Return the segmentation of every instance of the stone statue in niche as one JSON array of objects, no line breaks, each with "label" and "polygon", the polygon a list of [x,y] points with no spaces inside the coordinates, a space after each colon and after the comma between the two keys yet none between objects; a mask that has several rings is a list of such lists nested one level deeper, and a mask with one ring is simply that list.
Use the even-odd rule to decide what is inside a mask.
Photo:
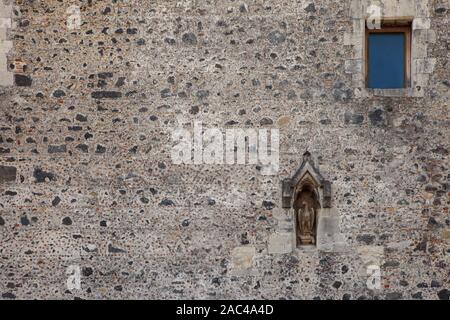
[{"label": "stone statue in niche", "polygon": [[319,221],[323,221],[320,217],[324,209],[331,208],[331,182],[327,180],[323,177],[314,163],[311,155],[308,151],[303,154],[303,160],[300,166],[292,177],[284,179],[282,183],[282,207],[288,211],[294,225],[296,243],[297,247],[304,245],[317,245],[323,237],[318,236],[318,230],[322,230],[319,226]]},{"label": "stone statue in niche", "polygon": [[319,205],[315,195],[313,191],[307,189],[299,192],[294,205],[295,214],[296,222],[296,229],[297,245],[312,245],[316,244],[317,216]]}]

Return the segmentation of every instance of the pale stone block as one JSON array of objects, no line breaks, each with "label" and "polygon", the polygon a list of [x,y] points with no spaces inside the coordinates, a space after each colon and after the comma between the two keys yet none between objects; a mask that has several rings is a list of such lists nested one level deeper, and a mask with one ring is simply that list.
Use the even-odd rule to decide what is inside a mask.
[{"label": "pale stone block", "polygon": [[434,68],[436,63],[436,59],[434,58],[429,58],[427,59],[416,59],[414,60],[413,69],[413,73],[417,74],[421,73],[430,74],[434,71]]},{"label": "pale stone block", "polygon": [[364,35],[365,31],[365,19],[353,19],[352,23],[353,27],[353,34],[358,35]]},{"label": "pale stone block", "polygon": [[364,75],[361,71],[361,73],[358,73],[352,74],[352,87],[364,87],[365,83]]},{"label": "pale stone block", "polygon": [[434,30],[424,29],[413,30],[413,43],[420,43],[418,42],[427,43],[435,43],[436,41],[436,33]]},{"label": "pale stone block", "polygon": [[2,54],[4,55],[9,52],[12,48],[12,41],[10,41],[0,40],[0,54]]},{"label": "pale stone block", "polygon": [[414,86],[419,86],[424,87],[422,86],[427,86],[429,81],[429,74],[416,74],[414,77]]},{"label": "pale stone block", "polygon": [[363,37],[361,34],[350,33],[346,33],[345,35],[344,33],[344,45],[349,46],[360,46],[362,45]]},{"label": "pale stone block", "polygon": [[413,59],[422,58],[427,58],[427,49],[428,47],[426,43],[418,41],[413,41],[413,43],[411,51],[412,57]]},{"label": "pale stone block", "polygon": [[428,0],[415,0],[415,16],[418,17],[428,17],[430,16],[430,12],[428,2]]},{"label": "pale stone block", "polygon": [[0,26],[0,43],[2,40],[6,40],[7,38],[7,29],[5,28],[1,28]]},{"label": "pale stone block", "polygon": [[349,16],[352,18],[359,18],[363,17],[364,10],[363,8],[363,4],[361,0],[352,0],[350,5]]},{"label": "pale stone block", "polygon": [[268,245],[268,253],[271,254],[284,254],[292,252],[295,246],[295,245],[292,240],[294,238],[292,233],[283,233],[279,232],[281,233],[276,233],[272,234],[269,238]]},{"label": "pale stone block", "polygon": [[354,90],[354,94],[355,98],[365,98],[370,97],[370,93],[363,85],[359,87],[356,87]]},{"label": "pale stone block", "polygon": [[232,252],[232,264],[231,264],[233,272],[234,272],[238,273],[247,271],[252,268],[253,264],[254,257],[256,253],[256,251],[255,247],[247,246],[243,247],[236,247]]},{"label": "pale stone block", "polygon": [[361,73],[362,71],[362,60],[360,59],[354,59],[352,60],[346,60],[345,63],[345,72],[350,74]]},{"label": "pale stone block", "polygon": [[9,72],[4,72],[3,70],[1,71],[0,72],[0,86],[12,86],[14,82],[13,79],[13,74]]},{"label": "pale stone block", "polygon": [[10,4],[4,4],[3,1],[0,1],[0,18],[11,17],[12,9],[12,5]]},{"label": "pale stone block", "polygon": [[413,20],[412,28],[413,30],[424,29],[430,29],[430,27],[431,23],[429,18],[417,18]]},{"label": "pale stone block", "polygon": [[408,90],[403,88],[398,88],[400,89],[373,89],[373,92],[374,96],[389,97],[406,97],[409,95],[409,91]]},{"label": "pale stone block", "polygon": [[339,232],[338,220],[337,217],[327,216],[320,216],[319,218],[317,232],[317,249],[324,251],[332,251],[335,239],[335,235]]}]

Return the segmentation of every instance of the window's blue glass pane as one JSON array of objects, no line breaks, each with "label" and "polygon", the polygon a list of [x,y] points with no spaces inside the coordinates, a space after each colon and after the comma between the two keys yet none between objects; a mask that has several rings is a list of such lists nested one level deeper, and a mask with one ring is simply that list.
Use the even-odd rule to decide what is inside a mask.
[{"label": "window's blue glass pane", "polygon": [[368,88],[401,88],[405,87],[405,80],[404,76],[405,66],[405,38],[404,33],[370,33],[368,41],[368,66],[369,70],[368,79]]}]

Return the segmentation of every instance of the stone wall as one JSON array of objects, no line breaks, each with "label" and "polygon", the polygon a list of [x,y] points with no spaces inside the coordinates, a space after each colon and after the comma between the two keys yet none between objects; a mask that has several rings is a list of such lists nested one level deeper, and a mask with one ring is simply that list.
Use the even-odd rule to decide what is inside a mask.
[{"label": "stone wall", "polygon": [[[363,21],[358,10],[368,1],[300,0],[63,0],[0,0],[0,56],[0,298],[106,299],[111,298],[211,299],[238,298],[309,299],[448,299],[450,294],[449,133],[449,106],[450,8],[447,0],[382,0],[383,8],[405,8],[415,20],[414,35],[422,41],[414,63],[421,82],[421,94],[411,92],[371,94],[360,87],[357,26]],[[229,128],[276,128],[280,130],[280,169],[277,175],[263,175],[259,165],[175,165],[171,158],[171,132],[180,124],[188,128],[198,120],[206,127]],[[283,233],[285,218],[281,203],[281,181],[294,175],[306,150],[312,154],[323,177],[332,182],[332,220],[342,246],[327,250],[289,248],[289,234]],[[369,266],[380,266],[381,287],[372,289],[367,283]],[[77,267],[81,272],[81,289],[67,287],[67,279]]]}]

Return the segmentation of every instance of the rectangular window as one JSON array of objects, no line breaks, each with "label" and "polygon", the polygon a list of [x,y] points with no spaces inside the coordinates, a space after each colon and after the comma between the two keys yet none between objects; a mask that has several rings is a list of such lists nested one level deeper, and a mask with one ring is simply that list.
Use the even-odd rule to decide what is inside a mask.
[{"label": "rectangular window", "polygon": [[405,88],[410,86],[411,27],[383,27],[379,29],[366,29],[366,82],[368,88],[388,89]]}]

